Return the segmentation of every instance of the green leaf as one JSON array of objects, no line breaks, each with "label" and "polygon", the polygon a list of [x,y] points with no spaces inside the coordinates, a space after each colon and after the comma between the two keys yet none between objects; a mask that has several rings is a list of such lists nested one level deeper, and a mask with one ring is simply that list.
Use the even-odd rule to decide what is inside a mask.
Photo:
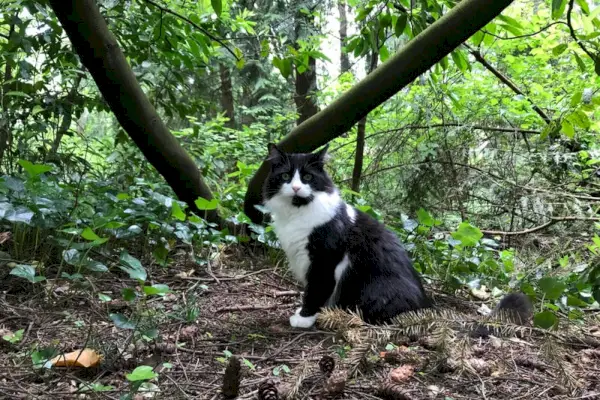
[{"label": "green leaf", "polygon": [[23,278],[27,280],[32,283],[40,282],[46,279],[42,276],[35,276],[36,271],[34,266],[22,264],[18,264],[11,270],[9,274]]},{"label": "green leaf", "polygon": [[451,56],[454,62],[459,69],[459,70],[463,72],[467,70],[469,66],[468,60],[460,50],[456,50],[451,52]]},{"label": "green leaf", "polygon": [[136,297],[136,291],[131,288],[123,288],[121,291],[122,296],[125,301],[133,301]]},{"label": "green leaf", "polygon": [[195,202],[196,207],[200,210],[203,211],[210,210],[214,210],[216,209],[218,205],[218,201],[217,199],[213,199],[209,201],[205,199],[200,197]]},{"label": "green leaf", "polygon": [[220,0],[211,0],[211,4],[217,16],[220,16],[222,12],[222,1]]},{"label": "green leaf", "polygon": [[139,366],[133,370],[131,374],[126,374],[126,379],[132,382],[148,380],[156,378],[158,376],[153,370],[152,366]]},{"label": "green leaf", "polygon": [[20,97],[31,98],[31,96],[30,96],[24,92],[20,91],[9,91],[5,93],[5,96],[11,96]]},{"label": "green leaf", "polygon": [[100,301],[105,302],[111,301],[112,299],[111,297],[105,294],[101,293],[99,293],[98,296]]},{"label": "green leaf", "polygon": [[27,160],[19,159],[18,164],[22,166],[28,174],[31,177],[35,177],[47,172],[51,171],[53,169],[51,166],[40,164],[34,164],[30,162]]},{"label": "green leaf", "polygon": [[552,52],[554,56],[557,56],[561,54],[567,49],[568,45],[564,43],[556,46],[552,49]]},{"label": "green leaf", "polygon": [[171,215],[175,218],[180,221],[185,221],[186,216],[181,207],[178,203],[177,201],[173,201],[172,206],[172,211]]},{"label": "green leaf", "polygon": [[403,33],[407,24],[408,16],[405,12],[399,16],[395,26],[394,28],[394,32],[396,37],[400,37]]},{"label": "green leaf", "polygon": [[568,138],[572,138],[575,136],[575,132],[573,127],[572,125],[568,120],[564,119],[561,123],[561,132],[565,134]]},{"label": "green leaf", "polygon": [[585,72],[586,70],[587,69],[585,64],[578,54],[574,51],[572,53],[576,61],[581,72]]},{"label": "green leaf", "polygon": [[454,232],[450,235],[456,240],[460,240],[463,246],[467,247],[474,246],[483,237],[483,233],[478,228],[473,226],[467,222],[462,222],[459,226],[456,232]]},{"label": "green leaf", "polygon": [[430,227],[434,226],[435,222],[434,218],[425,210],[421,207],[417,212],[417,218],[419,222],[423,225]]},{"label": "green leaf", "polygon": [[119,265],[119,268],[128,273],[130,278],[145,281],[147,277],[147,274],[145,269],[142,265],[140,261],[136,258],[130,255],[125,251],[120,255],[120,262],[125,265]]},{"label": "green leaf", "polygon": [[136,328],[136,324],[130,320],[130,319],[119,313],[110,313],[109,316],[115,325],[119,328],[123,329],[132,330]]},{"label": "green leaf", "polygon": [[382,63],[386,61],[389,57],[389,52],[386,46],[384,45],[383,44],[379,50],[379,57]]},{"label": "green leaf", "polygon": [[564,12],[566,4],[567,4],[567,0],[552,0],[552,18],[556,20],[557,19],[561,18]]},{"label": "green leaf", "polygon": [[155,284],[151,286],[144,286],[143,288],[144,292],[148,295],[164,295],[170,292],[170,290],[168,286],[164,284]]},{"label": "green leaf", "polygon": [[543,311],[534,315],[534,325],[543,329],[549,329],[554,327],[558,325],[558,319],[555,314],[551,311]]},{"label": "green leaf", "polygon": [[22,340],[24,332],[24,329],[20,329],[14,333],[7,334],[3,336],[2,335],[3,340],[7,341],[13,344],[19,343]]},{"label": "green leaf", "polygon": [[573,95],[570,101],[570,106],[573,107],[579,105],[582,99],[583,92],[581,90],[577,90]]},{"label": "green leaf", "polygon": [[82,237],[87,240],[92,241],[96,241],[98,245],[99,244],[105,243],[109,239],[107,238],[102,238],[97,235],[91,228],[87,227],[86,227],[81,234]]},{"label": "green leaf", "polygon": [[546,299],[551,300],[557,300],[563,293],[566,288],[566,284],[562,282],[558,281],[558,279],[551,277],[546,277],[539,280],[538,284],[539,288],[543,291]]},{"label": "green leaf", "polygon": [[585,15],[589,15],[590,13],[589,5],[588,5],[586,0],[576,0],[577,4],[581,7],[582,10]]}]

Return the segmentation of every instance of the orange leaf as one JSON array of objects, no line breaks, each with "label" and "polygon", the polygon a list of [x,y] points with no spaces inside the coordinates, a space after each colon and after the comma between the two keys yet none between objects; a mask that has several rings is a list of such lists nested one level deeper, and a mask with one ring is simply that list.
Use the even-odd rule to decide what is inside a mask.
[{"label": "orange leaf", "polygon": [[413,376],[414,372],[414,366],[408,364],[392,370],[389,375],[390,379],[395,382],[400,383],[407,381],[409,378]]},{"label": "orange leaf", "polygon": [[97,366],[100,362],[102,358],[96,351],[88,348],[82,350],[78,350],[62,355],[60,355],[50,360],[51,364],[58,367],[65,366],[75,366],[87,368]]}]

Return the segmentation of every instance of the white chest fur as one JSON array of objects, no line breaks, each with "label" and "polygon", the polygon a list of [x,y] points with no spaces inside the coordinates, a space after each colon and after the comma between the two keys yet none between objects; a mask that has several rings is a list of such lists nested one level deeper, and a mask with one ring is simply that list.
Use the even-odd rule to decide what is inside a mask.
[{"label": "white chest fur", "polygon": [[335,217],[338,208],[341,203],[341,198],[337,192],[330,194],[319,191],[312,202],[305,206],[296,207],[291,204],[290,199],[276,195],[265,203],[266,207],[271,211],[273,218],[273,227],[280,243],[285,252],[289,262],[290,268],[297,280],[306,285],[306,276],[310,263],[309,253],[307,247],[309,237],[315,228],[328,222]]}]

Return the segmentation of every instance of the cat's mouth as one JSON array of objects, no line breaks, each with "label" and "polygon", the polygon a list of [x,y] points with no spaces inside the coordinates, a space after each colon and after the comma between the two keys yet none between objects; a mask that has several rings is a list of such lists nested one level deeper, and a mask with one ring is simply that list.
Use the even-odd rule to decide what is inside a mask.
[{"label": "cat's mouth", "polygon": [[310,195],[306,197],[302,197],[295,194],[292,198],[292,205],[298,207],[307,205],[314,200],[314,195],[310,194]]}]

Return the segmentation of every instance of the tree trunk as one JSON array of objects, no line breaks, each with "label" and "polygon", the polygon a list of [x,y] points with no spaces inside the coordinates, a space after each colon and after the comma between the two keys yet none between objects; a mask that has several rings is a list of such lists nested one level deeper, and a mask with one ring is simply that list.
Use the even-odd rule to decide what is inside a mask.
[{"label": "tree trunk", "polygon": [[[367,115],[358,122],[357,129],[357,137],[354,166],[352,174],[351,189],[355,192],[360,193],[360,187],[364,156],[365,138],[365,134],[367,119]],[[379,53],[373,50],[371,53],[369,65],[367,72],[368,75],[373,72],[377,67]]]},{"label": "tree trunk", "polygon": [[[199,197],[212,200],[212,195],[194,162],[164,124],[141,88],[134,74],[126,60],[114,36],[109,30],[94,0],[49,0],[50,4],[85,67],[89,70],[100,91],[123,128],[149,161],[165,179],[180,199],[188,204],[191,209],[197,211],[195,200]],[[218,222],[218,217],[216,211],[210,211],[205,215],[209,221]]]},{"label": "tree trunk", "polygon": [[[314,96],[317,89],[316,60],[312,57],[308,57],[308,66],[306,70],[302,72],[298,72],[298,66],[295,67],[295,92],[294,99],[298,115],[297,124],[299,125],[317,113],[319,110]],[[295,37],[296,43],[303,35],[307,27],[313,25],[313,18],[301,12],[297,8],[295,18]]]},{"label": "tree trunk", "polygon": [[[11,90],[12,70],[12,64],[7,60],[4,73],[2,89],[2,95],[1,104],[7,114],[5,120],[0,122],[0,166],[4,158],[4,154],[9,145],[11,133],[12,125],[9,115],[9,108],[6,103],[10,99],[5,94]],[[8,35],[8,41],[15,31],[15,20],[19,14],[15,14],[10,23]]]},{"label": "tree trunk", "polygon": [[347,28],[348,20],[347,22],[346,4],[346,0],[338,0],[338,8],[340,20],[339,19],[340,27],[339,31],[340,41],[340,73],[343,73],[351,69],[350,64],[349,57],[348,53],[344,52],[343,49],[344,48],[347,36]]},{"label": "tree trunk", "polygon": [[63,135],[69,130],[72,121],[73,105],[74,100],[84,75],[83,71],[76,76],[73,85],[69,91],[65,99],[64,115],[59,128],[57,132],[49,153],[47,159],[51,159],[55,158],[57,152],[61,142]]},{"label": "tree trunk", "polygon": [[[458,46],[496,17],[510,4],[513,0],[498,0],[491,2],[487,0],[463,0],[446,14],[418,35],[392,57],[326,108],[297,127],[277,145],[285,151],[303,152],[312,151],[344,133],[376,107],[384,102],[438,62]],[[244,208],[246,215],[256,223],[261,223],[263,215],[253,206],[262,202],[262,187],[269,170],[268,163],[263,163],[250,181],[245,200]]]},{"label": "tree trunk", "polygon": [[231,76],[230,72],[227,66],[222,63],[219,64],[219,69],[221,85],[221,106],[226,116],[230,120],[224,125],[230,128],[234,128],[235,126],[234,103]]}]

